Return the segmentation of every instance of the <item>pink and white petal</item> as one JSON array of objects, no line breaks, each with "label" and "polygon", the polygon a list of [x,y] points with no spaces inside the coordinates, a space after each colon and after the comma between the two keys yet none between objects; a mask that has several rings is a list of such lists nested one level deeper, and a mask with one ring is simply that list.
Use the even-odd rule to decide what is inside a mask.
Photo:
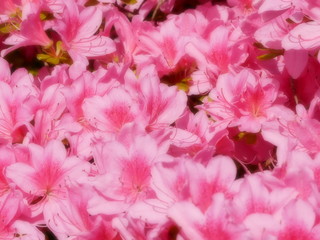
[{"label": "pink and white petal", "polygon": [[19,33],[15,33],[13,34],[12,34],[8,37],[7,37],[3,43],[7,45],[10,45],[11,47],[6,48],[1,51],[1,57],[3,57],[10,53],[11,52],[21,47],[27,46],[33,44],[28,39]]},{"label": "pink and white petal", "polygon": [[130,148],[130,152],[131,156],[137,155],[146,156],[144,157],[148,159],[148,161],[152,161],[155,160],[155,159],[158,154],[158,147],[156,141],[152,138],[150,136],[146,135],[147,136],[136,137],[136,138],[134,142],[131,146]]},{"label": "pink and white petal", "polygon": [[217,185],[227,185],[227,187],[231,186],[236,177],[237,171],[237,169],[234,162],[233,162],[231,158],[224,156],[216,156],[208,163],[206,171],[208,180],[215,181]]},{"label": "pink and white petal", "polygon": [[163,168],[161,164],[156,164],[151,170],[152,179],[151,182],[151,186],[155,192],[157,196],[157,197],[162,203],[167,204],[171,204],[178,200],[178,196],[175,192],[177,189],[173,187],[175,179],[176,178],[178,177],[176,173],[176,172],[171,169],[167,169]]},{"label": "pink and white petal", "polygon": [[106,105],[106,101],[100,96],[92,96],[94,97],[84,99],[82,106],[82,111],[83,109],[84,116],[92,126],[100,129],[104,129],[105,121],[106,121],[104,112],[107,107]]},{"label": "pink and white petal", "polygon": [[12,165],[11,165],[6,168],[5,175],[9,178],[21,189],[26,193],[35,194],[40,190],[41,190],[39,186],[39,179],[36,178],[36,173],[35,169],[28,165],[23,163],[16,163]]},{"label": "pink and white petal", "polygon": [[220,193],[219,193],[212,195],[212,200],[211,204],[207,210],[205,214],[206,218],[206,221],[207,229],[209,229],[215,225],[224,225],[226,220],[226,200],[224,194]]},{"label": "pink and white petal", "polygon": [[295,226],[300,227],[306,230],[307,231],[311,231],[315,223],[316,217],[315,211],[314,210],[311,206],[310,204],[299,199],[300,200],[294,200],[289,203],[284,209],[282,220],[285,226]]},{"label": "pink and white petal", "polygon": [[88,205],[88,212],[93,215],[97,215],[101,214],[110,215],[118,214],[126,211],[130,205],[126,203],[123,201],[108,201],[102,197],[98,195],[95,195],[89,200]]},{"label": "pink and white petal", "polygon": [[304,23],[300,24],[288,33],[288,34],[282,41],[282,45],[285,50],[294,49],[298,50],[300,49],[307,50],[314,50],[319,48],[320,46],[320,25],[316,22],[310,22],[308,23]]},{"label": "pink and white petal", "polygon": [[319,235],[320,237],[320,224],[317,224],[317,225],[313,227],[312,232],[312,234],[314,237],[315,240]]},{"label": "pink and white petal", "polygon": [[63,14],[65,19],[67,20],[67,24],[71,26],[70,27],[74,24],[77,27],[79,16],[79,11],[78,6],[76,2],[77,1],[64,1],[65,6],[66,8],[64,10],[64,14]]},{"label": "pink and white petal", "polygon": [[46,88],[42,93],[41,102],[41,106],[50,116],[54,119],[58,119],[66,108],[66,104],[62,89],[63,89],[63,85],[58,83],[59,84],[54,84]]},{"label": "pink and white petal", "polygon": [[271,215],[262,213],[255,213],[249,215],[245,218],[243,222],[246,227],[250,232],[252,239],[259,239],[263,240],[264,239],[277,240],[276,236],[279,227],[279,223],[277,223],[275,218]]},{"label": "pink and white petal", "polygon": [[73,41],[71,44],[70,48],[73,51],[68,53],[73,57],[73,53],[77,54],[77,53],[87,57],[92,57],[103,56],[114,52],[116,49],[114,42],[110,38],[103,36],[96,35],[94,36],[88,37],[84,39],[81,39],[77,41]]},{"label": "pink and white petal", "polygon": [[291,0],[287,1],[279,0],[266,0],[265,2],[264,0],[259,8],[258,13],[261,14],[264,20],[267,21],[280,15],[292,7],[291,3],[292,1]]},{"label": "pink and white petal", "polygon": [[19,46],[14,49],[19,48],[20,44],[21,44],[25,43],[27,39],[22,35],[18,33],[13,33],[15,34],[12,34],[3,41],[4,44],[8,45]]},{"label": "pink and white petal", "polygon": [[0,81],[4,82],[8,82],[8,84],[10,80],[10,76],[11,74],[8,62],[2,58],[0,58],[0,70],[1,68],[0,75]]},{"label": "pink and white petal", "polygon": [[146,200],[148,202],[138,202],[131,206],[130,207],[128,210],[128,214],[132,217],[136,219],[141,219],[145,221],[149,224],[158,224],[167,220],[167,218],[166,214],[162,212],[162,213],[158,210],[156,210],[156,207],[152,205]]},{"label": "pink and white petal", "polygon": [[161,90],[162,97],[158,110],[158,117],[156,121],[156,123],[163,123],[170,124],[177,120],[182,114],[184,112],[186,105],[187,101],[187,97],[185,93],[186,92],[178,91],[173,87],[167,89],[163,88]]},{"label": "pink and white petal", "polygon": [[87,7],[82,10],[79,16],[79,21],[80,25],[78,29],[78,32],[74,40],[75,41],[82,39],[85,39],[94,35],[97,31],[101,24],[102,20],[102,12],[99,8],[95,7],[91,6],[93,7]]},{"label": "pink and white petal", "polygon": [[17,232],[14,234],[19,235],[19,239],[24,240],[44,240],[46,239],[43,233],[40,231],[38,229],[35,225],[33,225],[28,222],[18,220],[14,222],[13,226]]},{"label": "pink and white petal", "polygon": [[188,95],[200,95],[204,93],[209,92],[212,88],[213,87],[212,83],[207,75],[205,71],[201,70],[195,70],[191,75],[192,80],[192,84],[189,88]]},{"label": "pink and white petal", "polygon": [[44,155],[44,148],[39,145],[35,144],[29,144],[28,146],[30,154],[30,159],[32,163],[32,166],[36,168],[36,167],[40,167],[45,161],[43,157]]},{"label": "pink and white petal", "polygon": [[241,131],[253,133],[258,133],[261,129],[261,120],[251,115],[247,116],[244,116],[242,117],[238,120],[233,121],[234,126],[238,126],[239,130]]},{"label": "pink and white petal", "polygon": [[49,162],[49,161],[53,163],[52,164],[56,165],[57,164],[61,166],[65,161],[66,157],[66,150],[62,142],[55,140],[51,141],[50,141],[45,148],[43,157],[44,161]]},{"label": "pink and white petal", "polygon": [[[1,205],[0,211],[1,223],[0,230],[1,230],[11,223],[15,218],[18,214],[20,209],[20,204],[22,200],[22,195],[20,191],[10,191],[0,196],[0,207]],[[1,237],[1,233],[0,231],[0,235]]]},{"label": "pink and white petal", "polygon": [[173,144],[177,146],[177,147],[184,148],[189,147],[196,144],[200,144],[201,143],[201,139],[195,134],[193,134],[193,133],[183,129],[176,128],[172,133],[170,137],[171,137],[171,144]]},{"label": "pink and white petal", "polygon": [[203,165],[199,163],[187,162],[186,161],[186,166],[188,173],[190,181],[189,186],[190,190],[190,194],[193,201],[201,210],[205,210],[210,204],[211,203],[212,195],[217,189],[215,188],[216,186],[215,181],[212,185],[211,182],[207,181],[206,170]]},{"label": "pink and white petal", "polygon": [[181,227],[181,229],[188,238],[189,239],[195,239],[200,240],[204,239],[201,233],[201,229],[199,229],[204,223],[204,217],[200,210],[190,202],[178,202],[180,203],[176,203],[173,207],[169,209],[168,214],[169,218],[170,218]]},{"label": "pink and white petal", "polygon": [[102,174],[106,172],[117,172],[121,170],[121,161],[122,161],[129,158],[128,150],[126,147],[119,143],[114,141],[115,142],[108,142],[108,144],[102,143],[104,142],[98,143],[96,143],[93,149],[93,155],[99,172]]}]

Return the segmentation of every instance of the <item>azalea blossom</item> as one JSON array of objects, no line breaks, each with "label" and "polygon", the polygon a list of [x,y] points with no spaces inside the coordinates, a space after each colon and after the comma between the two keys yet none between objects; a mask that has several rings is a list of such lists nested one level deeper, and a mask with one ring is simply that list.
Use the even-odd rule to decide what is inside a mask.
[{"label": "azalea blossom", "polygon": [[320,210],[320,147],[319,143],[320,113],[320,71],[319,50],[320,2],[312,0],[232,0],[220,1],[198,0],[193,1],[157,0],[4,0],[0,2],[0,91],[0,239],[21,240],[94,240],[98,239],[127,240],[266,240],[319,239]]},{"label": "azalea blossom", "polygon": [[64,49],[68,52],[74,61],[87,62],[86,57],[93,57],[105,55],[114,52],[115,50],[114,44],[110,38],[103,36],[99,34],[95,35],[101,24],[102,18],[102,13],[100,9],[96,7],[89,7],[79,11],[77,3],[73,1],[66,1],[64,10],[63,14],[65,17],[57,20],[53,29],[58,32],[62,40]]}]

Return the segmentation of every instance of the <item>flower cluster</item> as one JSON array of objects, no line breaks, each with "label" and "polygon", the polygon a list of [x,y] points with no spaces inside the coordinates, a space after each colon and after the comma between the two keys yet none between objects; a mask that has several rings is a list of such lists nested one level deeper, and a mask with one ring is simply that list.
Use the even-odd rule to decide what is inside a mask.
[{"label": "flower cluster", "polygon": [[319,240],[320,233],[320,2],[313,0],[228,0],[224,1],[188,0],[1,0],[0,8],[0,239],[17,240],[95,240],[99,239],[130,240]]}]

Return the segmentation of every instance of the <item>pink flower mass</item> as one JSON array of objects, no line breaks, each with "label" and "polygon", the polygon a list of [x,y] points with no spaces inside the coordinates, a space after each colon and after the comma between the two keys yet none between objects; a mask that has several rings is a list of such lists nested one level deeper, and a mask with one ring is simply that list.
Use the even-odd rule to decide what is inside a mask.
[{"label": "pink flower mass", "polygon": [[50,0],[0,0],[0,240],[290,240],[320,240],[320,2],[314,0]]}]

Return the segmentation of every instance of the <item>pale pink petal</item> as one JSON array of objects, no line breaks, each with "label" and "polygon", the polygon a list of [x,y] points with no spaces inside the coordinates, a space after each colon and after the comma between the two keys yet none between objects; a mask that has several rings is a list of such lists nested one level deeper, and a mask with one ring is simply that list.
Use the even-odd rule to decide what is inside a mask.
[{"label": "pale pink petal", "polygon": [[264,0],[259,8],[258,13],[262,15],[265,21],[267,21],[280,15],[292,7],[291,3],[292,1],[291,0],[287,1],[279,0],[266,0],[265,2]]},{"label": "pale pink petal", "polygon": [[51,161],[55,166],[55,164],[62,165],[64,162],[66,158],[66,150],[63,144],[59,141],[54,140],[49,142],[46,147],[45,150],[43,157],[46,161]]},{"label": "pale pink petal", "polygon": [[98,195],[96,195],[92,198],[91,198],[88,204],[88,212],[93,215],[104,214],[109,215],[118,214],[122,212],[126,211],[129,205],[122,201],[106,201],[105,198],[102,197]]},{"label": "pale pink petal", "polygon": [[[12,180],[15,184],[25,192],[28,193],[33,194],[37,194],[39,189],[39,186],[38,179],[35,178],[36,174],[36,173],[35,169],[28,165],[23,163],[16,163],[12,165],[11,165],[6,168],[6,176]],[[39,195],[42,194],[40,191]]]},{"label": "pale pink petal", "polygon": [[19,214],[20,206],[20,204],[22,200],[22,195],[20,191],[10,191],[0,196],[0,216],[1,220],[0,231],[0,237],[1,235],[1,231],[7,227],[11,223],[12,223]]},{"label": "pale pink petal", "polygon": [[207,177],[209,181],[215,181],[218,185],[222,186],[222,185],[226,186],[226,189],[228,189],[236,178],[237,170],[235,163],[233,162],[231,158],[224,156],[216,156],[211,160],[207,166]]},{"label": "pale pink petal", "polygon": [[298,201],[291,201],[284,209],[283,216],[283,220],[284,225],[289,226],[298,226],[306,230],[306,231],[310,231],[314,225],[316,217],[315,212],[311,206],[307,203],[301,200],[296,200]]},{"label": "pale pink petal", "polygon": [[130,215],[132,217],[136,219],[142,219],[148,223],[149,224],[158,224],[167,220],[167,215],[160,211],[148,201],[144,202],[138,202],[129,208],[128,212]]},{"label": "pale pink petal", "polygon": [[102,20],[102,13],[100,9],[96,7],[87,7],[80,13],[79,18],[79,23],[80,25],[78,29],[78,33],[75,38],[74,41],[80,40],[81,39],[85,39],[90,36],[93,36],[97,31],[101,24]]},{"label": "pale pink petal", "polygon": [[40,231],[38,229],[35,225],[30,224],[29,222],[23,221],[17,220],[19,221],[15,221],[13,225],[16,230],[16,234],[19,235],[19,239],[24,240],[45,240],[45,238],[44,234]]},{"label": "pale pink petal", "polygon": [[195,239],[200,240],[204,239],[201,233],[201,225],[204,224],[204,217],[200,210],[195,206],[191,203],[187,202],[180,202],[176,204],[170,209],[169,208],[168,216],[176,223],[180,226],[182,230],[188,238],[189,239]]},{"label": "pale pink petal", "polygon": [[85,38],[75,41],[71,42],[70,47],[70,55],[73,56],[77,54],[80,54],[84,56],[90,57],[103,56],[110,53],[114,52],[116,50],[114,42],[109,38],[104,36],[95,35],[90,37]]},{"label": "pale pink petal", "polygon": [[7,82],[9,82],[11,73],[10,74],[10,70],[8,62],[2,58],[0,58],[0,70],[1,68],[0,77],[0,81]]},{"label": "pale pink petal", "polygon": [[250,235],[251,235],[253,239],[261,239],[261,240],[265,239],[276,240],[276,234],[279,227],[279,223],[277,223],[275,218],[272,215],[260,213],[256,213],[249,215],[245,218],[244,223],[244,224],[250,231]]},{"label": "pale pink petal", "polygon": [[316,22],[307,22],[309,23],[304,23],[300,24],[292,30],[289,33],[282,41],[282,47],[288,50],[290,49],[294,49],[298,50],[300,49],[307,50],[314,50],[319,48],[320,46],[320,25]]}]

